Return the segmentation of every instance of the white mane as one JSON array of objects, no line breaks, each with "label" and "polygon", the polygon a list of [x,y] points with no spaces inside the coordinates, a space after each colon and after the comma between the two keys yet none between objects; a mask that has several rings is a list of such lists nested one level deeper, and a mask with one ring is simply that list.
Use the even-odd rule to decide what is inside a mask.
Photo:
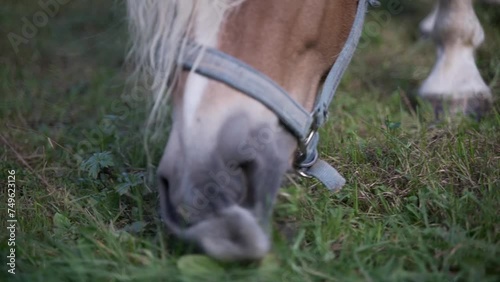
[{"label": "white mane", "polygon": [[[241,4],[244,0],[127,0],[127,7],[128,15],[130,22],[130,28],[132,39],[132,47],[128,57],[133,63],[135,67],[135,77],[143,81],[149,86],[153,96],[153,101],[148,122],[148,127],[162,127],[166,112],[168,99],[172,91],[172,86],[176,81],[179,70],[176,63],[183,54],[184,46],[190,37],[202,44],[215,41],[222,22],[227,16],[229,10]],[[203,32],[197,32],[197,27],[203,28]]]}]

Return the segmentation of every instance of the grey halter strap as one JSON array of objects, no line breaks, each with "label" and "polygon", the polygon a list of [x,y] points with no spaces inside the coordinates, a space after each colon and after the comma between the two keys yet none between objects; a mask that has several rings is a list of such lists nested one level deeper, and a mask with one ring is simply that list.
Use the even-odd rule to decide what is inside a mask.
[{"label": "grey halter strap", "polygon": [[318,158],[317,146],[319,139],[317,129],[326,122],[329,106],[334,96],[341,79],[356,49],[361,34],[368,3],[373,5],[377,2],[373,0],[359,0],[356,16],[349,36],[342,50],[328,74],[321,92],[317,97],[313,111],[309,112],[289,96],[284,89],[264,74],[245,63],[216,49],[194,43],[187,43],[187,51],[181,59],[180,63],[184,69],[191,70],[206,77],[226,84],[260,102],[276,114],[281,122],[298,140],[298,148],[296,160],[294,165],[299,174],[306,177],[313,177],[319,179],[330,191],[335,191],[341,188],[345,183],[345,179],[328,163]]}]

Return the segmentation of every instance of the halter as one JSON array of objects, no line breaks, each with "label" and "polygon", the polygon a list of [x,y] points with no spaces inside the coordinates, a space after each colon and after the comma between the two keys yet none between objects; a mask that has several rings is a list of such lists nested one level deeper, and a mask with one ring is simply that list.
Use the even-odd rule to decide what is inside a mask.
[{"label": "halter", "polygon": [[327,121],[328,108],[335,94],[336,90],[345,71],[352,58],[361,34],[368,2],[372,5],[377,5],[377,0],[358,0],[358,7],[354,22],[348,38],[342,50],[328,74],[321,92],[317,97],[313,111],[309,112],[294,100],[290,96],[283,88],[264,74],[247,64],[216,49],[190,42],[186,47],[186,52],[180,62],[184,69],[193,71],[208,78],[221,82],[260,102],[277,115],[280,121],[298,140],[298,148],[294,166],[295,170],[302,176],[315,178],[322,182],[329,190],[335,191],[341,188],[345,183],[345,179],[328,163],[318,158],[317,146],[319,139],[318,129]]}]

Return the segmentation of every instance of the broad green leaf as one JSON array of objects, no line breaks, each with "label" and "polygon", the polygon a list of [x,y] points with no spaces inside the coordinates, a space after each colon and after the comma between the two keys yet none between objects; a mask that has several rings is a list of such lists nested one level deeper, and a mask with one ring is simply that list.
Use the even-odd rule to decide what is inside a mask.
[{"label": "broad green leaf", "polygon": [[62,229],[68,229],[71,227],[71,223],[69,219],[63,215],[59,213],[56,213],[53,218],[53,221],[54,227]]},{"label": "broad green leaf", "polygon": [[185,255],[180,258],[177,262],[177,266],[180,271],[185,278],[200,278],[215,277],[224,274],[224,270],[221,265],[214,260],[204,255]]},{"label": "broad green leaf", "polygon": [[114,166],[114,162],[111,153],[106,151],[107,152],[95,153],[88,159],[81,164],[81,169],[87,172],[92,178],[96,179],[98,176],[100,171],[104,168],[108,168]]}]

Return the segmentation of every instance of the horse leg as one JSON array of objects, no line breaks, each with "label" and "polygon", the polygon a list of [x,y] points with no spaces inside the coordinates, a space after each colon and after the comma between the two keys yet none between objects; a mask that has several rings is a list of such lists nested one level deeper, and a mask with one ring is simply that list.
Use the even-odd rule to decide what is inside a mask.
[{"label": "horse leg", "polygon": [[425,37],[430,37],[435,24],[439,5],[438,6],[438,2],[436,2],[432,10],[420,23],[419,27],[421,34]]},{"label": "horse leg", "polygon": [[437,46],[437,60],[431,72],[419,89],[419,95],[432,103],[437,119],[447,108],[451,114],[461,113],[470,114],[479,117],[489,109],[492,99],[491,91],[482,78],[475,62],[474,53],[484,40],[484,32],[473,9],[472,0],[439,0],[434,25],[430,35]]}]

